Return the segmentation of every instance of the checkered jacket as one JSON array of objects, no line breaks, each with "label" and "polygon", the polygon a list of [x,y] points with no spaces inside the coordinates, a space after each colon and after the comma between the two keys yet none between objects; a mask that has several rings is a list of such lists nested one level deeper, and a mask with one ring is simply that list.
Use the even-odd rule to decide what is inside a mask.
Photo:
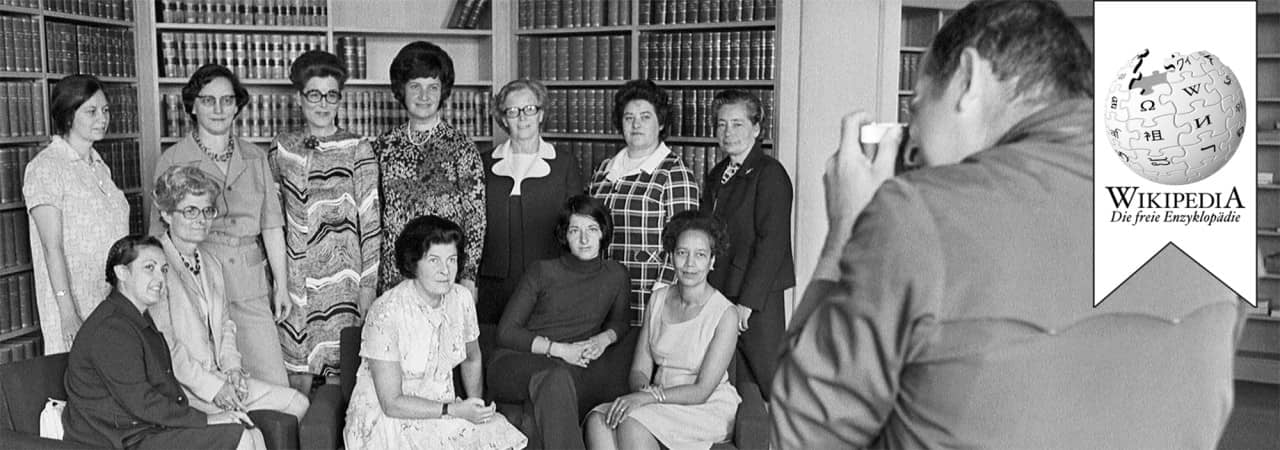
[{"label": "checkered jacket", "polygon": [[682,211],[699,208],[699,188],[692,173],[675,153],[668,154],[653,172],[640,172],[611,181],[606,178],[611,160],[605,160],[597,169],[589,185],[589,193],[611,210],[614,228],[608,257],[623,264],[628,270],[631,281],[631,308],[633,312],[632,327],[642,326],[647,304],[654,282],[660,279],[667,284],[673,284],[675,272],[661,245],[661,232],[669,218]]}]

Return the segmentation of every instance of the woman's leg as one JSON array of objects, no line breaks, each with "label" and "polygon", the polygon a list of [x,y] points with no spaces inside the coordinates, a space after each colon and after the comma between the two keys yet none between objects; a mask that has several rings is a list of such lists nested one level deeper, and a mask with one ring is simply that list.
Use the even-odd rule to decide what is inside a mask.
[{"label": "woman's leg", "polygon": [[621,422],[616,431],[616,438],[620,449],[630,450],[634,449],[645,450],[656,450],[660,449],[658,440],[638,421],[633,418],[628,417]]},{"label": "woman's leg", "polygon": [[270,384],[253,378],[246,379],[249,390],[244,402],[247,410],[271,410],[278,411],[293,415],[301,421],[309,406],[309,401],[305,396],[292,388]]},{"label": "woman's leg", "polygon": [[265,439],[259,429],[245,429],[238,444],[237,445],[236,450],[266,450]]},{"label": "woman's leg", "polygon": [[614,430],[610,429],[605,423],[603,414],[597,412],[593,412],[588,414],[586,422],[587,447],[593,450],[618,450],[618,444],[614,435]]}]

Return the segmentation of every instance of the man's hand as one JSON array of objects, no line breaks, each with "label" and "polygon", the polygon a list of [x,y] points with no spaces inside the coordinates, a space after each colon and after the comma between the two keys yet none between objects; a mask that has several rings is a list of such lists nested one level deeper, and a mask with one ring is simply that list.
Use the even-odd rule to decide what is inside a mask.
[{"label": "man's hand", "polygon": [[738,313],[739,323],[739,332],[744,332],[749,329],[749,325],[748,321],[750,316],[752,313],[752,308],[742,305],[735,305],[737,309]]},{"label": "man's hand", "polygon": [[840,144],[835,154],[829,159],[824,177],[828,216],[832,229],[848,230],[883,182],[892,177],[899,144],[902,138],[902,129],[898,127],[890,128],[880,140],[874,161],[863,154],[860,142],[860,127],[868,121],[866,112],[856,111],[842,118]]}]

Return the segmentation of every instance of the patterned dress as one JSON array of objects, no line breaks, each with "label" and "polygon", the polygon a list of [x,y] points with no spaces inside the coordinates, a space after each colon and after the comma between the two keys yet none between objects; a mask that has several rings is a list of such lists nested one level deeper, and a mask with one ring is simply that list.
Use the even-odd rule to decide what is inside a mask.
[{"label": "patterned dress", "polygon": [[478,340],[479,332],[474,301],[466,287],[456,284],[437,307],[430,306],[412,280],[406,280],[383,294],[372,306],[363,330],[360,355],[363,359],[357,372],[356,382],[347,412],[346,427],[344,431],[346,449],[501,449],[524,448],[528,439],[498,413],[488,423],[476,424],[464,419],[450,416],[434,419],[399,419],[386,416],[381,408],[367,359],[400,363],[402,394],[437,402],[450,402],[459,399],[454,390],[453,371],[466,357],[466,343]]},{"label": "patterned dress", "polygon": [[[614,227],[611,244],[608,249],[608,258],[623,264],[630,273],[632,294],[631,305],[633,312],[632,327],[641,327],[654,282],[659,281],[669,285],[674,282],[674,270],[661,246],[661,233],[668,220],[680,211],[699,208],[699,189],[691,172],[665,144],[661,144],[639,167],[625,173],[613,169],[614,161],[625,157],[626,148],[599,166],[589,186],[589,193],[611,210]],[[618,175],[615,179],[611,173]]]},{"label": "patterned dress", "polygon": [[338,368],[338,348],[340,329],[359,324],[358,298],[362,288],[376,288],[381,236],[376,160],[368,141],[357,135],[340,129],[332,136],[316,139],[305,133],[288,133],[278,136],[270,151],[270,161],[283,198],[288,262],[288,291],[296,305],[286,322],[279,326],[286,367],[289,372],[336,375]]},{"label": "patterned dress", "polygon": [[409,131],[408,124],[394,128],[378,137],[373,145],[381,175],[382,222],[383,240],[379,293],[397,285],[403,278],[396,265],[394,243],[406,224],[413,219],[425,215],[435,215],[456,222],[465,233],[466,242],[464,263],[459,273],[461,279],[475,281],[486,230],[484,173],[480,155],[473,141],[448,123],[442,121],[434,128],[425,132]]}]

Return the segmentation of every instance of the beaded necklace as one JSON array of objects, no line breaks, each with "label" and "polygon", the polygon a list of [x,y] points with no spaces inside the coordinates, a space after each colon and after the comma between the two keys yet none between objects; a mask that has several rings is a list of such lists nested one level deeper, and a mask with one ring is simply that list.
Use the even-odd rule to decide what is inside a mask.
[{"label": "beaded necklace", "polygon": [[199,136],[198,132],[192,130],[192,136],[199,148],[212,160],[219,163],[226,162],[230,160],[235,150],[235,138],[228,138],[228,143],[225,151],[221,154],[214,154],[209,148],[204,145]]}]

